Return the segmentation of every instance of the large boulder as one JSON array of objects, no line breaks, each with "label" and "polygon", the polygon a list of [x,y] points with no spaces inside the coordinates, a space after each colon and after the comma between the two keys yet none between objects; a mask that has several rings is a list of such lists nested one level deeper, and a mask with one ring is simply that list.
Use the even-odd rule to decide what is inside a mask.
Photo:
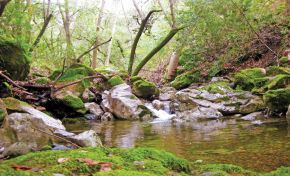
[{"label": "large boulder", "polygon": [[5,71],[7,72],[10,77],[14,80],[23,80],[28,76],[30,69],[30,64],[27,55],[22,47],[14,43],[0,40],[0,70]]},{"label": "large boulder", "polygon": [[284,88],[282,89],[270,90],[265,93],[263,97],[263,98],[265,102],[273,112],[286,112],[290,103],[290,88]]},{"label": "large boulder", "polygon": [[126,84],[122,84],[116,86],[111,89],[109,94],[107,98],[107,106],[110,111],[118,118],[120,119],[131,120],[135,120],[142,119],[140,120],[151,118],[152,116],[151,112],[147,109],[141,101],[133,94],[130,86]]},{"label": "large boulder", "polygon": [[154,83],[147,81],[143,79],[138,79],[133,82],[133,87],[132,85],[133,93],[138,97],[148,99],[158,96],[160,92],[156,85]]},{"label": "large boulder", "polygon": [[196,71],[194,72],[187,72],[180,75],[175,78],[173,82],[171,82],[171,86],[175,88],[176,89],[181,89],[187,87],[193,83],[198,81],[200,77],[200,72]]}]

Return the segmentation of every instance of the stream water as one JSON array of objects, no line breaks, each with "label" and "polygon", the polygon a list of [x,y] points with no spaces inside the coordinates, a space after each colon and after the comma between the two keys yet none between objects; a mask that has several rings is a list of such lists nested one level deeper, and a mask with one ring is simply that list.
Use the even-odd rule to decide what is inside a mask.
[{"label": "stream water", "polygon": [[105,146],[112,147],[130,148],[135,147],[152,147],[165,150],[174,153],[191,161],[201,160],[205,163],[223,163],[239,165],[245,168],[257,171],[270,171],[282,166],[290,166],[290,136],[287,124],[284,120],[275,119],[271,119],[267,122],[261,125],[254,125],[249,122],[243,121],[239,121],[234,118],[224,120],[215,120],[191,123],[180,123],[168,121],[141,122],[123,121],[117,121],[97,123],[87,122],[66,125],[68,130],[78,132],[85,130],[92,129],[99,133]]}]

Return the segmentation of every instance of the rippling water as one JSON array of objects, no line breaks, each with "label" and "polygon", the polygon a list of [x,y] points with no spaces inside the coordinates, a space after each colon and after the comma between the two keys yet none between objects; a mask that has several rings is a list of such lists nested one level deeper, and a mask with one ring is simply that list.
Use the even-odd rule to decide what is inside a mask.
[{"label": "rippling water", "polygon": [[67,125],[67,130],[78,132],[89,129],[93,129],[99,133],[105,146],[112,147],[130,148],[135,147],[152,147],[162,149],[174,153],[191,161],[201,160],[205,163],[228,163],[237,165],[257,171],[270,171],[282,166],[290,166],[290,133],[286,121],[271,119],[267,122],[259,126],[243,121],[238,121],[234,119],[185,123],[174,123],[170,121],[157,123],[123,121],[119,121],[96,123],[88,122],[77,124]]}]

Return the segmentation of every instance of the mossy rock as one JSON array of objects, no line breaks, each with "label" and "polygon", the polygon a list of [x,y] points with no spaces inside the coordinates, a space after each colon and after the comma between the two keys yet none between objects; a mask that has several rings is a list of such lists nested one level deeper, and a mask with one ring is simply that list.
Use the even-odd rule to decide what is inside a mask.
[{"label": "mossy rock", "polygon": [[267,77],[265,80],[266,73],[265,69],[261,68],[250,68],[252,69],[247,69],[239,71],[239,72],[234,75],[234,81],[237,88],[240,89],[248,91],[254,90],[252,89],[262,87],[266,84],[267,80]]},{"label": "mossy rock", "polygon": [[288,68],[276,66],[270,66],[272,67],[268,67],[266,70],[267,72],[267,76],[275,76],[279,74],[290,75],[290,69]]},{"label": "mossy rock", "polygon": [[21,111],[19,112],[23,111],[22,108],[24,106],[31,106],[25,102],[23,102],[17,99],[10,97],[6,98],[2,98],[3,101],[7,110],[10,111],[19,111],[17,112]]},{"label": "mossy rock", "polygon": [[279,59],[279,62],[281,66],[287,67],[289,64],[289,62],[288,57],[283,57]]},{"label": "mossy rock", "polygon": [[172,87],[174,87],[176,89],[181,89],[187,87],[193,83],[198,81],[200,77],[200,72],[196,71],[194,72],[187,72],[180,75],[176,77],[174,81],[171,82]]},{"label": "mossy rock", "polygon": [[263,98],[265,102],[270,108],[273,112],[286,112],[290,103],[290,88],[283,88],[285,89],[270,90],[265,93],[263,97]]},{"label": "mossy rock", "polygon": [[113,87],[117,85],[119,85],[125,83],[123,79],[118,75],[116,75],[112,77],[108,80],[108,85],[111,87]]},{"label": "mossy rock", "polygon": [[133,84],[134,82],[139,80],[143,80],[143,78],[139,76],[132,76],[130,80]]},{"label": "mossy rock", "polygon": [[[189,162],[183,159],[179,158],[172,154],[167,152],[154,149],[145,148],[125,149],[117,149],[103,148],[97,147],[99,148],[85,148],[73,150],[57,151],[45,151],[32,153],[22,156],[1,162],[0,169],[0,173],[4,175],[29,175],[33,176],[44,175],[52,175],[56,173],[67,175],[89,175],[108,176],[112,175],[119,176],[152,176],[177,175],[191,175],[191,168]],[[99,165],[91,165],[91,166],[80,160],[81,158],[98,162],[108,162],[111,164],[110,171],[100,171]],[[29,170],[16,170],[11,167],[11,165],[25,165],[34,168],[41,168],[41,172],[33,172]],[[59,163],[59,158],[67,158],[67,161]]]},{"label": "mossy rock", "polygon": [[52,81],[48,78],[46,77],[42,77],[37,79],[34,81],[38,84],[48,84]]},{"label": "mossy rock", "polygon": [[81,113],[82,114],[86,113],[86,111],[83,101],[82,102],[81,98],[78,97],[73,95],[66,95],[61,101],[67,106],[71,108],[77,112]]},{"label": "mossy rock", "polygon": [[8,114],[7,112],[5,103],[1,100],[3,99],[0,99],[0,125],[2,122]]},{"label": "mossy rock", "polygon": [[290,85],[290,75],[283,75],[281,74],[276,76],[270,81],[269,82],[266,87],[269,90],[278,89],[288,87],[286,86]]},{"label": "mossy rock", "polygon": [[24,49],[20,46],[19,45],[12,42],[6,41],[1,41],[0,39],[0,69],[3,71],[7,71],[7,72],[11,79],[16,80],[25,80],[27,77],[29,73],[30,69],[30,63],[26,53]]},{"label": "mossy rock", "polygon": [[158,96],[160,92],[156,85],[154,83],[141,79],[142,80],[135,81],[132,86],[133,93],[138,97],[145,98],[145,99],[149,98],[156,97]]},{"label": "mossy rock", "polygon": [[210,83],[207,85],[201,88],[201,90],[205,90],[211,93],[218,93],[223,95],[226,94],[227,91],[231,91],[232,93],[233,89],[230,87],[229,82],[223,81],[216,81],[218,82],[214,82]]}]

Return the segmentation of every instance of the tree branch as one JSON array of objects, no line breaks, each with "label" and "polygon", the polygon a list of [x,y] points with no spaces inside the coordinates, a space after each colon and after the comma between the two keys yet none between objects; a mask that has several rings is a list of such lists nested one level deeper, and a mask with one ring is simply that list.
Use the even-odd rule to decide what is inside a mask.
[{"label": "tree branch", "polygon": [[133,71],[133,76],[136,76],[149,60],[165,46],[178,32],[179,31],[183,29],[184,28],[179,28],[175,29],[172,29],[159,45],[157,46],[153,49],[152,50],[139,64],[136,68],[134,72]]},{"label": "tree branch", "polygon": [[132,46],[130,57],[128,69],[128,74],[131,75],[134,62],[135,58],[136,49],[139,41],[141,37],[147,23],[151,15],[155,12],[159,12],[162,10],[154,10],[150,11],[147,15],[145,19],[143,19],[141,25],[137,34],[135,38],[134,42]]},{"label": "tree branch", "polygon": [[112,40],[112,36],[110,39],[100,44],[94,46],[80,55],[77,59],[77,63],[78,61],[79,63],[81,58],[95,49],[105,44],[110,42]]}]

